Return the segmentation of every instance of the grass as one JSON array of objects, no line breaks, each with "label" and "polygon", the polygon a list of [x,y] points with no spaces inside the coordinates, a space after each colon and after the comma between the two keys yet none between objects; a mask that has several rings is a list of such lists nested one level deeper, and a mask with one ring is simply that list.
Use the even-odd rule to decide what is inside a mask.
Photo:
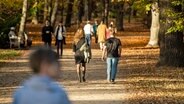
[{"label": "grass", "polygon": [[21,56],[22,52],[19,50],[6,50],[2,49],[1,51],[0,49],[0,60],[11,59],[12,59],[18,56]]}]

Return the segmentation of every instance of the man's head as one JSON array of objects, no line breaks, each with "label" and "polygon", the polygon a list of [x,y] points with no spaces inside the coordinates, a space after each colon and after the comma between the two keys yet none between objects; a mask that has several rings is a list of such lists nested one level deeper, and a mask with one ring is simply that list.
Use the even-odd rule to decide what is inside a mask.
[{"label": "man's head", "polygon": [[104,19],[102,19],[101,22],[101,24],[104,24]]},{"label": "man's head", "polygon": [[48,20],[46,20],[45,23],[46,26],[49,26],[50,25],[50,21]]},{"label": "man's head", "polygon": [[59,24],[59,26],[62,26],[63,25],[63,21],[60,21]]},{"label": "man's head", "polygon": [[11,31],[15,31],[15,27],[11,27],[10,29]]},{"label": "man's head", "polygon": [[90,24],[90,21],[88,19],[87,24]]},{"label": "man's head", "polygon": [[58,61],[58,58],[56,52],[55,52],[52,50],[48,48],[40,48],[38,49],[34,52],[31,54],[30,59],[30,66],[34,74],[47,76],[53,78],[57,77],[59,73],[60,70],[59,69],[60,65]]}]

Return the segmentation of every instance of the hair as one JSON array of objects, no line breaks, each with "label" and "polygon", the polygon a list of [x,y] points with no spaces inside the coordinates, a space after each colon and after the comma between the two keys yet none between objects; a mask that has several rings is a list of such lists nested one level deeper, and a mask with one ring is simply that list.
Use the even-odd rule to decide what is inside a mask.
[{"label": "hair", "polygon": [[59,65],[57,53],[52,50],[49,48],[43,47],[45,48],[40,48],[38,49],[30,55],[29,62],[30,60],[30,66],[33,72],[34,73],[36,74],[40,72],[41,68],[40,70],[40,64],[41,66],[42,62],[45,62],[49,64],[58,63]]},{"label": "hair", "polygon": [[62,19],[60,22],[59,20],[59,23],[63,23]]},{"label": "hair", "polygon": [[80,40],[80,39],[84,37],[83,25],[81,24],[80,23],[79,27],[76,32],[74,38],[74,44],[76,45]]}]

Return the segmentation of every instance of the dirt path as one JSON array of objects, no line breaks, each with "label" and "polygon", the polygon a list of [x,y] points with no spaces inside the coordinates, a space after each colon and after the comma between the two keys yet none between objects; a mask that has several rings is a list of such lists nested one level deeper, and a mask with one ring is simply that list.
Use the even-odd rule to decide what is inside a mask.
[{"label": "dirt path", "polygon": [[[174,68],[166,67],[156,68],[155,65],[158,59],[159,49],[150,49],[128,48],[124,48],[122,58],[119,63],[118,70],[117,80],[116,84],[108,84],[106,81],[106,64],[100,60],[101,52],[97,49],[93,49],[93,59],[87,67],[88,68],[87,75],[87,82],[81,84],[77,83],[77,78],[75,68],[74,61],[71,49],[64,49],[64,57],[60,60],[62,65],[61,69],[63,74],[61,75],[61,79],[58,83],[62,84],[68,93],[71,101],[75,104],[183,104],[184,92],[184,72],[182,68]],[[20,84],[20,83],[31,75],[31,73],[28,67],[27,58],[28,53],[24,56],[15,60],[11,60],[3,63],[5,66],[0,68],[0,104],[8,104],[12,101],[11,97],[13,92]]]},{"label": "dirt path", "polygon": [[[64,57],[60,61],[62,65],[61,67],[62,73],[59,83],[64,86],[64,87],[68,93],[69,97],[73,104],[184,104],[184,72],[183,68],[163,67],[156,68],[155,66],[158,60],[159,54],[159,49],[153,49],[137,48],[137,46],[145,46],[148,39],[148,32],[139,32],[138,37],[134,33],[136,32],[132,32],[127,35],[129,36],[119,34],[119,37],[122,41],[124,46],[123,48],[122,57],[119,63],[116,84],[108,84],[106,81],[106,63],[100,60],[101,52],[97,49],[92,49],[93,58],[87,66],[87,82],[82,84],[77,83],[77,79],[72,50],[68,47],[72,47],[67,45],[67,49],[64,50]],[[10,104],[12,101],[12,95],[16,88],[27,78],[32,74],[28,66],[28,60],[29,53],[33,50],[28,50],[26,54],[19,58],[12,60],[6,60],[0,61],[1,66],[0,69],[0,104]],[[136,44],[136,48],[130,48],[135,44]],[[97,45],[94,46],[97,47]]]}]

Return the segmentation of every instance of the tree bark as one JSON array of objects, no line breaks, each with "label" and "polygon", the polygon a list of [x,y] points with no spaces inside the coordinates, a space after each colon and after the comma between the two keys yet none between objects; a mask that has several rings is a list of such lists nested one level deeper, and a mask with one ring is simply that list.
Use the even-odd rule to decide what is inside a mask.
[{"label": "tree bark", "polygon": [[[19,37],[23,37],[25,29],[26,20],[27,16],[27,10],[28,4],[28,0],[23,0],[22,14],[21,20],[20,23],[19,31],[18,35]],[[19,43],[18,47],[20,48],[20,44],[21,42],[19,39],[18,43]],[[21,40],[22,40],[22,39],[21,38]]]},{"label": "tree bark", "polygon": [[52,12],[51,21],[51,25],[54,26],[56,18],[57,11],[58,7],[58,0],[55,0],[54,7]]},{"label": "tree bark", "polygon": [[66,27],[70,27],[71,25],[72,16],[73,10],[73,6],[74,0],[69,0],[67,11],[67,13],[65,25]]},{"label": "tree bark", "polygon": [[34,24],[38,24],[38,0],[35,0],[35,2],[33,6],[33,7],[35,11],[35,12],[32,17],[32,23]]},{"label": "tree bark", "polygon": [[52,10],[52,0],[48,0],[48,19],[51,20]]},{"label": "tree bark", "polygon": [[152,22],[150,30],[150,39],[148,43],[147,47],[158,47],[158,36],[160,27],[159,16],[159,12],[158,3],[156,2],[152,4],[152,11],[151,9],[152,15]]},{"label": "tree bark", "polygon": [[91,16],[92,12],[91,7],[91,0],[85,0],[85,14],[86,20],[91,20]]},{"label": "tree bark", "polygon": [[44,21],[46,21],[48,12],[48,0],[44,0]]},{"label": "tree bark", "polygon": [[82,22],[82,18],[84,15],[84,1],[83,0],[79,0],[78,5],[78,23],[81,23]]},{"label": "tree bark", "polygon": [[108,27],[108,22],[109,10],[109,0],[105,0],[105,4],[104,15],[104,22]]},{"label": "tree bark", "polygon": [[160,7],[161,21],[163,21],[165,22],[161,22],[160,31],[160,59],[158,63],[159,67],[160,65],[175,66],[177,67],[184,66],[184,60],[183,62],[184,56],[183,33],[178,31],[176,32],[172,32],[168,34],[166,34],[167,30],[173,25],[170,21],[172,21],[176,18],[170,17],[168,16],[165,11],[169,9],[173,11],[172,12],[176,13],[177,12],[181,12],[182,10],[181,8],[177,9],[178,7],[171,5],[171,1],[169,0],[160,0]]},{"label": "tree bark", "polygon": [[117,30],[120,31],[124,31],[123,25],[124,13],[123,9],[124,5],[124,1],[120,1],[122,2],[118,2],[116,5],[117,12],[116,15],[116,20]]}]

